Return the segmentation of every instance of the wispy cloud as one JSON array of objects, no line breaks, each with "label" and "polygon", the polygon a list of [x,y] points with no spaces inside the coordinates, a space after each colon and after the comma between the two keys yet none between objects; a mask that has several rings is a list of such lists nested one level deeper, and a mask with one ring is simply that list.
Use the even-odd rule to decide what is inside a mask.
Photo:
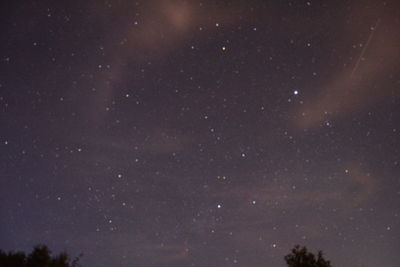
[{"label": "wispy cloud", "polygon": [[[302,129],[315,127],[326,121],[334,120],[348,116],[354,112],[358,112],[392,95],[392,91],[395,85],[391,78],[391,74],[395,68],[399,64],[400,54],[398,47],[400,40],[400,36],[396,26],[396,18],[388,15],[382,18],[378,15],[372,16],[365,14],[365,18],[361,23],[354,19],[349,21],[342,30],[342,35],[345,42],[349,43],[349,50],[352,49],[351,41],[361,48],[354,51],[352,63],[327,77],[328,82],[319,87],[315,96],[307,96],[303,106],[296,111],[294,118],[294,124]],[[345,66],[347,59],[342,61]]]}]

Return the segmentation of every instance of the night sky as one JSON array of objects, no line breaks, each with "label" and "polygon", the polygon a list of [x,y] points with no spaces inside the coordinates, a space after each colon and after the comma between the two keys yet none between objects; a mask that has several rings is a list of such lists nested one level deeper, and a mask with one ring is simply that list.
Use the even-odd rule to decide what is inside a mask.
[{"label": "night sky", "polygon": [[283,258],[295,244],[306,245],[311,251],[322,250],[334,266],[399,267],[400,256],[400,3],[396,1],[199,1],[163,0],[141,1],[116,0],[102,1],[0,1],[0,249],[30,251],[35,244],[47,244],[55,253],[66,249],[71,255],[84,254],[81,262],[84,267],[258,266],[285,267]]}]

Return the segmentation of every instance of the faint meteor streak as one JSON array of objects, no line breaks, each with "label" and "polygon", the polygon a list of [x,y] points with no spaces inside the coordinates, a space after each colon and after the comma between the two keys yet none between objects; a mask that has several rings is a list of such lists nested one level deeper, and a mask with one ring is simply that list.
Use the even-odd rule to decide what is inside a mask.
[{"label": "faint meteor streak", "polygon": [[380,19],[378,19],[375,25],[370,34],[366,43],[363,48],[361,53],[352,71],[350,77],[353,77],[354,74],[358,68],[359,65],[371,41],[376,30],[379,25],[380,21]]}]

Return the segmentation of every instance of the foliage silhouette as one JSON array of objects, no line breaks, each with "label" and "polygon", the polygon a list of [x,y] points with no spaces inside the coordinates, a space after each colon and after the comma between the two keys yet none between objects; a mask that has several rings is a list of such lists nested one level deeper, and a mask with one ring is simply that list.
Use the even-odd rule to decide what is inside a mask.
[{"label": "foliage silhouette", "polygon": [[43,245],[39,245],[34,247],[32,252],[28,255],[22,252],[5,252],[0,249],[0,267],[79,267],[79,259],[80,256],[71,261],[70,256],[65,252],[52,256],[52,253],[47,246]]},{"label": "foliage silhouette", "polygon": [[284,258],[286,262],[289,267],[332,267],[330,263],[330,261],[325,260],[323,257],[322,251],[318,251],[317,258],[313,253],[309,252],[305,246],[301,247],[297,244],[292,250],[290,254],[286,255]]}]

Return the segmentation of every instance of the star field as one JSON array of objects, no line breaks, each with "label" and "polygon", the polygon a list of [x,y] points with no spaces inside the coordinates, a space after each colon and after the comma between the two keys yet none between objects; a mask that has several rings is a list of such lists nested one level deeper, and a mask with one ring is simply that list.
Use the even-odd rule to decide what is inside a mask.
[{"label": "star field", "polygon": [[200,1],[195,0],[107,1],[5,1],[1,2],[0,88],[0,249],[29,251],[35,244],[45,244],[55,251],[67,250],[72,255],[83,253],[82,266],[255,266],[286,266],[283,258],[295,244],[305,245],[312,250],[322,250],[334,266],[398,267],[400,236],[400,31],[400,5],[395,1]]}]

